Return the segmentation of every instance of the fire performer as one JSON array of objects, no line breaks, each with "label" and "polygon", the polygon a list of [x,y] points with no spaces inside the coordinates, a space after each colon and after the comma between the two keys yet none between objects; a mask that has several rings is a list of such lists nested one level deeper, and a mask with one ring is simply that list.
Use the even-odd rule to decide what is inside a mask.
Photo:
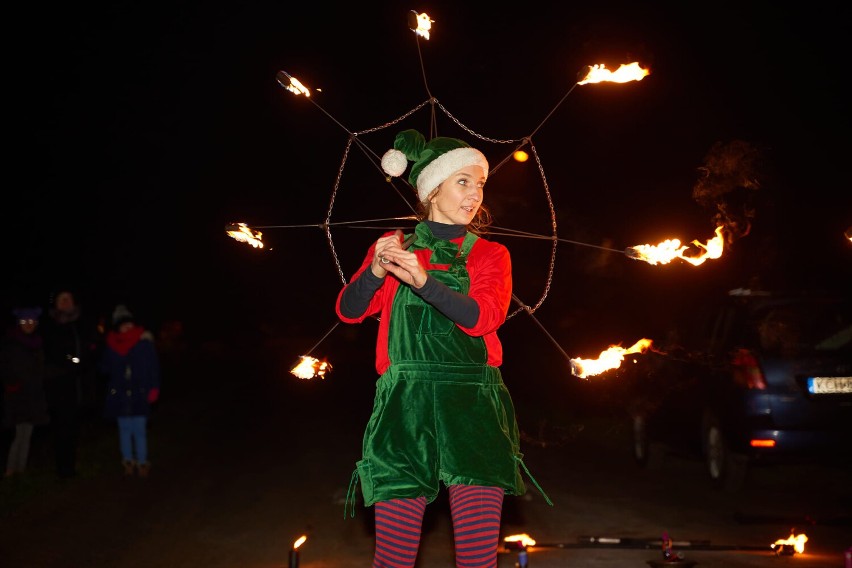
[{"label": "fire performer", "polygon": [[522,495],[526,490],[520,468],[529,475],[519,450],[519,434],[512,401],[501,376],[502,346],[496,332],[505,320],[512,295],[511,258],[505,246],[479,237],[491,220],[482,202],[489,166],[483,154],[462,140],[438,136],[428,142],[414,129],[397,134],[393,148],[382,157],[382,169],[393,178],[401,175],[413,160],[408,180],[419,196],[413,243],[399,231],[386,233],[371,245],[360,268],[339,294],[335,310],[344,323],[358,323],[373,315],[380,315],[375,364],[379,376],[373,411],[364,433],[362,455],[353,473],[346,505],[354,507],[354,492],[360,480],[365,507],[375,505],[376,543],[373,567],[414,567],[426,505],[436,499],[442,482],[448,489],[458,566],[496,567],[500,522],[504,495]]}]

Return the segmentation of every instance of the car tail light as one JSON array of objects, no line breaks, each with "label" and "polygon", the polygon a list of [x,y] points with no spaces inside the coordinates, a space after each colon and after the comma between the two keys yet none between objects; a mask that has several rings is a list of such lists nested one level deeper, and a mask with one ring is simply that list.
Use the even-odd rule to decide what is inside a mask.
[{"label": "car tail light", "polygon": [[737,349],[732,362],[733,380],[736,385],[745,388],[763,390],[767,388],[765,379],[755,356],[748,349]]},{"label": "car tail light", "polygon": [[772,439],[750,439],[750,447],[771,448],[776,446],[776,440]]}]

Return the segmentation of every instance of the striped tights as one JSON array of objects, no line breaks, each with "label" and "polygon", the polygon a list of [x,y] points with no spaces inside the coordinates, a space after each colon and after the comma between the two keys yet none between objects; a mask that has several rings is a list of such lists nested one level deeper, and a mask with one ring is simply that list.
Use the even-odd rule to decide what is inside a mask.
[{"label": "striped tights", "polygon": [[[453,525],[457,568],[496,568],[501,514],[504,492],[502,488],[477,486],[453,485],[448,488]],[[376,545],[373,568],[414,568],[421,536],[422,523],[426,505],[426,498],[422,496],[414,499],[396,499],[375,503]]]}]

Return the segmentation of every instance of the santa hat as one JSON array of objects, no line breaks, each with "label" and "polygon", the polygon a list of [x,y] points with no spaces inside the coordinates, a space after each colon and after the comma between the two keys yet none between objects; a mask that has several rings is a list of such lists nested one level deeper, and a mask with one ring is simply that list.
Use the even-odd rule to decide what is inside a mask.
[{"label": "santa hat", "polygon": [[394,147],[384,154],[381,161],[383,171],[393,177],[399,177],[404,173],[409,161],[414,161],[409,176],[409,183],[415,188],[420,202],[426,201],[431,192],[456,171],[467,166],[474,165],[482,166],[486,178],[490,169],[484,155],[462,140],[446,137],[435,137],[427,143],[423,135],[416,130],[410,129],[398,133],[394,141]]}]

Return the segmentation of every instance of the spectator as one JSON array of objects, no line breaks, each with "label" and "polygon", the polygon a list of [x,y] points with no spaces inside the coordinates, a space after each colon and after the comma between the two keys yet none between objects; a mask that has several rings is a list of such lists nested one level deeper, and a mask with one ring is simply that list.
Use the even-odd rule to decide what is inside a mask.
[{"label": "spectator", "polygon": [[82,311],[74,293],[67,289],[61,289],[54,295],[48,318],[42,323],[42,336],[44,340],[46,373],[45,378],[45,387],[52,429],[57,473],[60,478],[67,479],[77,476],[77,448],[79,435],[80,405],[84,386],[93,380],[97,341],[94,327],[88,325],[82,317]]},{"label": "spectator", "polygon": [[48,424],[49,418],[43,382],[45,367],[43,342],[37,330],[42,310],[39,306],[15,308],[12,312],[16,319],[16,325],[9,329],[0,350],[0,374],[2,378],[4,390],[4,414],[3,427],[14,428],[15,432],[8,454],[5,473],[6,478],[26,471],[32,434],[35,426]]},{"label": "spectator", "polygon": [[153,335],[143,327],[137,324],[133,315],[124,305],[118,305],[112,315],[112,330],[107,333],[106,344],[101,361],[101,370],[107,377],[107,391],[104,408],[104,415],[117,421],[119,433],[119,443],[124,474],[131,477],[135,472],[141,477],[147,477],[152,466],[148,460],[147,424],[152,404],[158,400],[160,383],[160,365]]}]

